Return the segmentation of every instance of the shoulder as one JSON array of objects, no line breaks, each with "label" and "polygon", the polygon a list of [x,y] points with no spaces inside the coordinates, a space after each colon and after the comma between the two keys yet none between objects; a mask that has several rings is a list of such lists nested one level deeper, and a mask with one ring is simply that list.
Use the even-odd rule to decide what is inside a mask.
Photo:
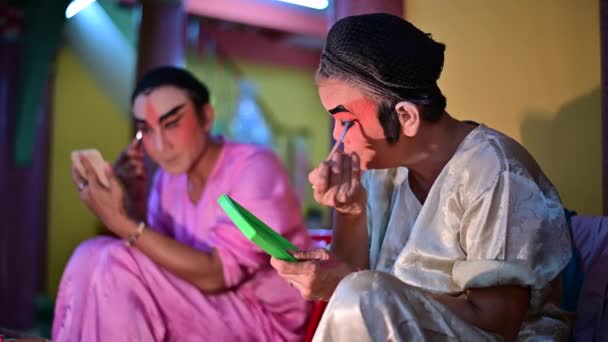
[{"label": "shoulder", "polygon": [[[498,172],[507,171],[511,171],[515,172],[524,171],[534,172],[539,168],[537,163],[532,156],[519,142],[503,133],[488,127],[481,125],[474,133],[466,149],[470,150],[469,157],[469,161],[480,160],[486,165],[495,167]],[[519,169],[524,168],[524,170]]]},{"label": "shoulder", "polygon": [[492,182],[505,173],[520,177],[528,178],[535,180],[541,176],[542,172],[537,163],[528,151],[518,142],[512,138],[500,132],[482,125],[474,131],[471,134],[458,152],[458,156],[452,165],[465,179],[474,180],[478,182]]},{"label": "shoulder", "polygon": [[287,172],[282,162],[276,154],[269,148],[263,146],[233,142],[225,142],[224,147],[224,155],[219,166],[221,170],[217,175],[230,182],[238,182],[243,181],[264,184],[287,181],[288,177]]},{"label": "shoulder", "polygon": [[228,141],[224,142],[225,158],[224,162],[228,163],[232,166],[238,165],[249,166],[258,166],[260,167],[265,166],[274,167],[281,164],[281,162],[277,155],[268,147],[258,145]]}]

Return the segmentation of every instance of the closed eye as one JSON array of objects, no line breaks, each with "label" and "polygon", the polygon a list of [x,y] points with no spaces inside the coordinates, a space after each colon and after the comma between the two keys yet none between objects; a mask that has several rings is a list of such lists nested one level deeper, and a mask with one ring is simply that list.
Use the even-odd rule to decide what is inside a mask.
[{"label": "closed eye", "polygon": [[177,118],[176,119],[166,123],[164,126],[164,128],[169,129],[177,127],[182,117],[181,116]]},{"label": "closed eye", "polygon": [[357,118],[354,114],[347,112],[343,112],[341,113],[335,114],[334,117],[336,120],[342,123],[355,120]]}]

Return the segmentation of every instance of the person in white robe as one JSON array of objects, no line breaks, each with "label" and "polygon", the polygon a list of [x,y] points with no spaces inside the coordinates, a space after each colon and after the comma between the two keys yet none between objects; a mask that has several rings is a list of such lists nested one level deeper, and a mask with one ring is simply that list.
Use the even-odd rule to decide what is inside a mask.
[{"label": "person in white robe", "polygon": [[569,232],[558,193],[531,155],[516,141],[482,124],[457,120],[445,111],[447,101],[436,84],[442,69],[445,45],[439,43],[404,19],[386,14],[369,14],[341,19],[329,31],[317,76],[321,103],[335,119],[334,137],[339,137],[345,122],[353,122],[344,139],[345,151],[335,153],[309,174],[316,201],[335,209],[331,251],[321,249],[293,253],[299,262],[293,263],[272,259],[273,268],[306,298],[330,300],[314,337],[315,341],[559,341],[568,339],[568,314],[559,307],[560,275],[572,254]]}]

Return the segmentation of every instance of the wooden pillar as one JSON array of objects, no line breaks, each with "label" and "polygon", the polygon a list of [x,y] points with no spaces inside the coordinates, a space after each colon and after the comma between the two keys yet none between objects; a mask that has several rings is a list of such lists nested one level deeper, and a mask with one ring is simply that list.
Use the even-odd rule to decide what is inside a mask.
[{"label": "wooden pillar", "polygon": [[[139,32],[137,59],[136,81],[140,80],[143,75],[152,68],[165,65],[184,66],[185,62],[186,22],[187,16],[181,0],[143,0],[141,21]],[[144,161],[146,169],[147,180],[145,198],[147,198],[151,187],[151,183],[157,166],[147,155]],[[146,207],[147,200],[136,200]],[[135,128],[131,129],[135,134]],[[144,208],[143,213],[148,209]]]},{"label": "wooden pillar", "polygon": [[141,24],[139,30],[139,35],[136,78],[138,81],[145,72],[155,67],[163,65],[168,65],[183,66],[185,63],[185,48],[186,14],[181,1],[146,0],[142,2],[142,13]]},{"label": "wooden pillar", "polygon": [[603,199],[603,215],[608,216],[608,0],[600,0],[600,11],[599,15],[600,25],[601,63],[602,115],[602,177]]}]

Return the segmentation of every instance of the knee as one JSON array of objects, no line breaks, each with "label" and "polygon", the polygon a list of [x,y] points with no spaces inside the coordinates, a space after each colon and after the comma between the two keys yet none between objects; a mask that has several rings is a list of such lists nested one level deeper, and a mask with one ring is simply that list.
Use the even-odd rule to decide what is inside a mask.
[{"label": "knee", "polygon": [[363,298],[366,301],[373,298],[379,299],[383,298],[382,294],[388,289],[393,287],[390,285],[396,281],[402,284],[399,280],[392,275],[384,272],[366,270],[351,274],[343,279],[339,284],[334,293],[332,301],[338,302],[348,306],[355,305],[360,306]]},{"label": "knee", "polygon": [[387,273],[376,271],[367,270],[353,273],[344,278],[339,284],[336,290],[338,292],[343,292],[351,294],[367,294],[381,288],[384,288],[386,283],[394,281],[395,277]]},{"label": "knee", "polygon": [[98,271],[107,271],[112,270],[119,266],[121,267],[125,267],[129,266],[129,262],[132,258],[130,250],[129,251],[130,247],[126,246],[121,240],[116,239],[112,239],[112,241],[102,246],[99,252],[99,257],[96,265],[95,265]]},{"label": "knee", "polygon": [[97,237],[90,239],[86,240],[79,244],[75,250],[74,249],[73,257],[84,258],[90,257],[94,255],[98,255],[100,250],[105,246],[111,243],[117,239],[106,237]]},{"label": "knee", "polygon": [[105,237],[99,237],[84,241],[78,246],[74,252],[67,268],[80,274],[91,273],[104,273],[113,269],[119,264],[124,265],[129,253],[128,248],[119,240],[115,238]]},{"label": "knee", "polygon": [[66,266],[66,270],[77,268],[79,270],[86,269],[90,269],[92,265],[96,265],[105,247],[113,242],[115,239],[107,237],[100,237],[96,238],[90,239],[79,244],[71,255],[68,265]]}]

